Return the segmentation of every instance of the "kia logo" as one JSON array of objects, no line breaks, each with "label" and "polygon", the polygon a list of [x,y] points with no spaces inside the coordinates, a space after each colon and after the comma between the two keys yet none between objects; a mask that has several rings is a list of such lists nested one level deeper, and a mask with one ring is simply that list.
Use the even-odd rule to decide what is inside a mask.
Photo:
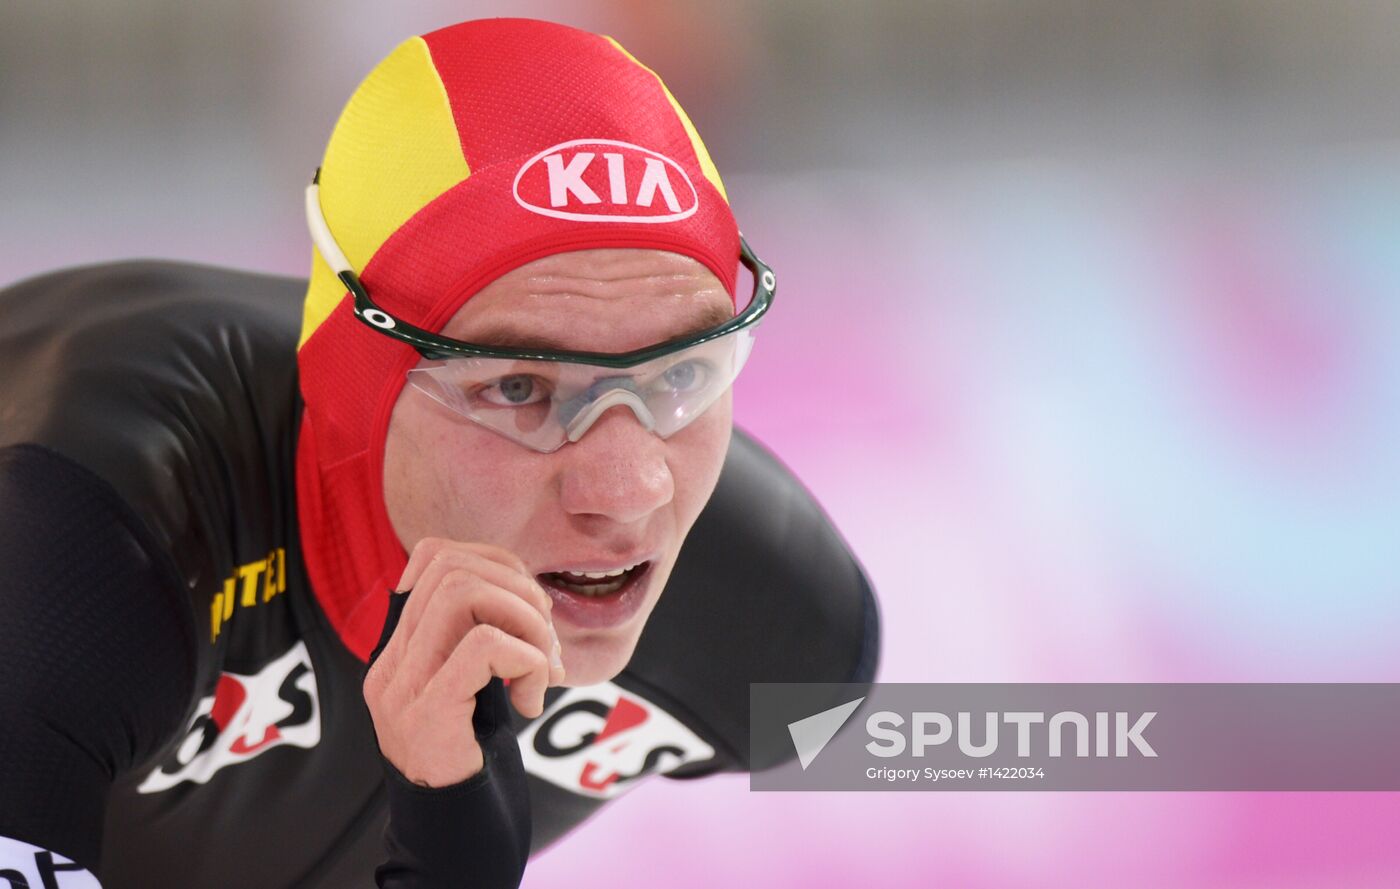
[{"label": "kia logo", "polygon": [[513,182],[513,198],[526,210],[552,218],[598,222],[661,223],[683,220],[694,214],[698,206],[698,194],[686,171],[673,160],[657,152],[629,143],[613,140],[580,139],[557,144],[533,156],[519,170]]}]

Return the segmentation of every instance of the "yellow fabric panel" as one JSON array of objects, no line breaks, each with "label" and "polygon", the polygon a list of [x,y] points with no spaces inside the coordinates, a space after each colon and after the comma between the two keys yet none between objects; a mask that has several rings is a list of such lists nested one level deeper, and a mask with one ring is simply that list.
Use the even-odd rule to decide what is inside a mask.
[{"label": "yellow fabric panel", "polygon": [[604,36],[619,52],[656,78],[689,137],[704,174],[722,196],[727,203],[727,194],[717,169],[713,163],[701,138],[686,113],[657,74],[634,57],[613,38]]},{"label": "yellow fabric panel", "polygon": [[[435,69],[426,43],[417,36],[402,43],[384,59],[355,91],[333,130],[322,164],[319,190],[322,209],[331,232],[355,270],[361,272],[385,240],[428,203],[470,174],[444,86]],[[343,286],[314,249],[311,280],[305,304],[299,349],[346,295]]]},{"label": "yellow fabric panel", "polygon": [[312,266],[309,285],[303,309],[303,324],[299,341],[297,346],[298,350],[330,314],[347,292],[345,286],[332,271],[318,252],[313,248]]}]

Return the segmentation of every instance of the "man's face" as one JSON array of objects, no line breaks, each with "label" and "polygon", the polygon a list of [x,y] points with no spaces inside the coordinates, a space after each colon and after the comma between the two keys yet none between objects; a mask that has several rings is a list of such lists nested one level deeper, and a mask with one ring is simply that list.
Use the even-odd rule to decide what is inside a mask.
[{"label": "man's face", "polygon": [[[625,405],[608,409],[580,440],[547,454],[535,452],[457,414],[411,386],[405,386],[394,407],[385,444],[384,486],[387,511],[401,543],[409,552],[424,536],[496,544],[518,554],[556,602],[553,614],[569,685],[586,685],[612,678],[625,667],[672,570],[683,541],[715,487],[730,440],[732,399],[729,392],[690,424],[664,441],[646,430]],[[530,263],[500,277],[467,301],[441,331],[448,337],[485,344],[620,354],[718,324],[732,315],[731,300],[717,278],[696,260],[659,250],[607,249],[556,254]],[[630,572],[618,593],[591,599],[562,585],[558,572],[608,572],[646,561],[644,570]],[[594,593],[605,579],[592,579]]]}]

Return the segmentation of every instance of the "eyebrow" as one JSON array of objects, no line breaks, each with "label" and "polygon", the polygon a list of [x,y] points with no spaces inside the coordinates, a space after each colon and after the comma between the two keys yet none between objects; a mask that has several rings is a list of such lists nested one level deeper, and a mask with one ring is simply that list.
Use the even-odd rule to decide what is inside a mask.
[{"label": "eyebrow", "polygon": [[[529,329],[511,326],[492,327],[470,337],[469,342],[479,345],[494,347],[559,351],[589,351],[562,343],[556,339]],[[657,342],[665,342],[701,332],[730,320],[734,316],[728,308],[709,304],[686,324]]]}]

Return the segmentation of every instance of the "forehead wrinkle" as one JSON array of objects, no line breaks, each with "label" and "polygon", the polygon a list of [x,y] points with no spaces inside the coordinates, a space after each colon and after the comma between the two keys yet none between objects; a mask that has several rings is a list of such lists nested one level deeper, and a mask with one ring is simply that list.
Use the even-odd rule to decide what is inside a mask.
[{"label": "forehead wrinkle", "polygon": [[543,256],[513,271],[516,275],[553,275],[604,278],[708,272],[704,264],[689,256],[661,250],[620,248],[602,248],[571,251]]},{"label": "forehead wrinkle", "polygon": [[[558,301],[579,300],[610,304],[620,301],[636,303],[635,309],[639,311],[656,311],[688,318],[717,319],[703,326],[713,326],[732,316],[729,297],[721,286],[698,289],[656,293],[597,294],[570,290],[546,291],[532,291],[522,295],[532,300],[547,304],[553,301],[557,310]],[[518,310],[534,313],[548,311],[549,307],[522,307]],[[586,315],[589,309],[570,304],[571,311]]]},{"label": "forehead wrinkle", "polygon": [[623,298],[633,295],[686,297],[702,295],[710,291],[723,291],[722,284],[706,270],[698,273],[686,273],[602,276],[590,275],[533,274],[519,282],[525,293],[530,296],[568,295],[606,299]]},{"label": "forehead wrinkle", "polygon": [[626,250],[571,252],[542,258],[498,277],[473,296],[443,328],[443,335],[486,345],[550,348],[544,341],[568,340],[572,346],[551,346],[576,351],[607,350],[578,345],[579,341],[613,340],[618,327],[647,327],[652,333],[647,343],[659,342],[715,326],[733,316],[731,296],[711,270],[694,259],[676,254]]},{"label": "forehead wrinkle", "polygon": [[[545,303],[534,307],[517,304],[505,319],[490,322],[482,319],[456,335],[479,345],[525,348],[540,348],[574,351],[593,351],[593,347],[575,342],[565,344],[564,339],[589,339],[593,328],[605,332],[615,328],[617,321],[593,315],[585,308],[574,306],[566,313],[560,311],[559,299],[594,299],[611,305],[616,304],[606,297],[594,297],[587,294],[560,293],[556,294],[525,294]],[[696,293],[679,293],[672,296],[675,301],[684,300],[692,305],[663,309],[655,317],[661,319],[678,319],[646,339],[648,343],[662,342],[699,332],[727,321],[733,315],[726,295],[718,300],[695,300]],[[545,313],[553,313],[557,320],[543,329],[532,321]],[[661,297],[648,295],[635,297],[650,303]]]}]

